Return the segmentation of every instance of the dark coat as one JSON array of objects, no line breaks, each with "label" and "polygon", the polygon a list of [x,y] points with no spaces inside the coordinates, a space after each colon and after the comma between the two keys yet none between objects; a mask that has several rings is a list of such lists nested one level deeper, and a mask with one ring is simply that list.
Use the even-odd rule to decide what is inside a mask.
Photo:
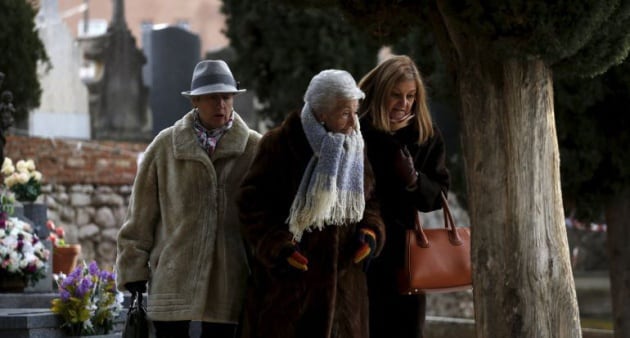
[{"label": "dark coat", "polygon": [[288,266],[282,253],[291,243],[292,236],[286,222],[292,202],[298,189],[304,170],[313,153],[304,134],[299,114],[295,113],[288,117],[281,126],[267,133],[261,141],[258,154],[242,186],[241,195],[238,201],[241,219],[244,224],[244,237],[250,246],[252,275],[246,300],[242,337],[286,338],[291,337],[312,338],[363,338],[368,336],[368,303],[366,277],[361,264],[354,264],[352,259],[359,246],[356,232],[363,227],[369,227],[377,233],[377,253],[382,249],[384,228],[373,191],[373,174],[365,156],[365,185],[366,207],[363,220],[357,224],[338,225],[327,225],[320,231],[305,232],[299,244],[299,251],[309,259],[309,271],[303,272]]},{"label": "dark coat", "polygon": [[[391,337],[407,338],[412,337],[419,337],[424,317],[424,297],[400,296],[396,286],[396,272],[402,267],[404,260],[404,248],[405,230],[414,227],[414,217],[418,211],[427,212],[441,208],[440,192],[448,190],[450,178],[445,162],[445,148],[440,130],[434,124],[434,136],[422,144],[417,144],[418,134],[417,127],[412,124],[392,134],[374,129],[365,117],[361,122],[369,160],[372,166],[376,180],[376,192],[381,208],[381,213],[386,226],[386,242],[381,255],[373,261],[368,272],[372,327],[372,338]],[[414,166],[419,175],[418,180],[418,187],[414,192],[407,191],[394,170],[394,158],[404,144],[414,158]],[[391,328],[396,328],[401,331],[392,332]]]}]

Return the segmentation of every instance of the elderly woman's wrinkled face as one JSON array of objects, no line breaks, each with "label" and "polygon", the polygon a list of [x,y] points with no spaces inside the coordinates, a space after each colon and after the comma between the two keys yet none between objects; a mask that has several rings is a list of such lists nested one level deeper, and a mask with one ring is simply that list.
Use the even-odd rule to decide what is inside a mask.
[{"label": "elderly woman's wrinkled face", "polygon": [[193,97],[193,105],[198,108],[200,121],[206,129],[215,129],[221,127],[227,123],[231,117],[233,109],[233,103],[234,93],[214,93]]},{"label": "elderly woman's wrinkled face", "polygon": [[320,114],[320,120],[329,131],[337,133],[350,134],[354,128],[355,124],[355,116],[358,109],[358,100],[354,99],[350,100],[338,100],[337,103],[331,111],[326,114]]}]

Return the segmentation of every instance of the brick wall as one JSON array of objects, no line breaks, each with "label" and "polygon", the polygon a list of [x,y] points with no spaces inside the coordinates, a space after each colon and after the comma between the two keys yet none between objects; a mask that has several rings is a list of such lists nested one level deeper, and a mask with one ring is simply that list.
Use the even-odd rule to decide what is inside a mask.
[{"label": "brick wall", "polygon": [[21,159],[33,159],[37,168],[43,175],[43,184],[63,184],[128,185],[133,183],[136,171],[137,155],[144,150],[148,144],[144,143],[118,142],[114,141],[76,140],[66,139],[29,137],[9,135],[4,151],[5,157],[9,157],[15,162]]}]

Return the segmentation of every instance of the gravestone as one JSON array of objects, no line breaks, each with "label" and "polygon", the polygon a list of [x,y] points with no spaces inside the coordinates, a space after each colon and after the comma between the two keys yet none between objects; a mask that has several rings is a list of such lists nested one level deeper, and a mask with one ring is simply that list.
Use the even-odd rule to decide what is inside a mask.
[{"label": "gravestone", "polygon": [[53,291],[53,286],[52,269],[53,263],[52,244],[50,241],[46,240],[49,234],[49,230],[47,229],[45,224],[47,219],[47,207],[42,204],[36,204],[32,203],[25,205],[19,202],[15,202],[13,216],[30,224],[33,228],[36,234],[50,254],[44,274],[44,278],[41,279],[32,286],[28,286],[24,289],[25,293],[49,293]]},{"label": "gravestone", "polygon": [[81,52],[68,28],[59,15],[58,0],[41,0],[40,9],[36,18],[37,29],[53,67],[45,72],[45,65],[39,65],[40,82],[42,89],[41,102],[40,106],[29,114],[29,134],[34,136],[53,137],[67,137],[89,139],[90,135],[88,104],[88,91],[79,76],[82,62]]},{"label": "gravestone", "polygon": [[124,0],[115,0],[112,20],[105,35],[97,36],[91,36],[77,39],[83,49],[83,54],[86,64],[82,70],[84,83],[87,85],[89,93],[90,128],[92,139],[146,142],[152,140],[152,126],[150,113],[147,105],[148,89],[144,84],[142,78],[142,68],[147,60],[141,50],[137,48],[135,39],[128,28],[124,16]]},{"label": "gravestone", "polygon": [[143,31],[142,39],[144,52],[147,58],[147,63],[143,70],[145,84],[150,88],[149,101],[153,122],[153,136],[157,135],[161,130],[172,125],[192,108],[189,100],[181,95],[181,92],[190,89],[191,78],[194,68],[200,57],[200,39],[198,35],[176,26],[154,26]]}]

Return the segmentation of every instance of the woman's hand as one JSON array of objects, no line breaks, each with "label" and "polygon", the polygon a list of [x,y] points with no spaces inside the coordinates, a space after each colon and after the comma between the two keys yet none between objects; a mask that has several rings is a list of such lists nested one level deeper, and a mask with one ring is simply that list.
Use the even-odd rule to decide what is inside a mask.
[{"label": "woman's hand", "polygon": [[417,186],[418,174],[414,166],[413,159],[411,155],[406,146],[403,146],[397,153],[394,159],[394,168],[397,175],[407,190],[411,191],[415,190]]},{"label": "woman's hand", "polygon": [[298,251],[297,245],[294,242],[291,246],[284,248],[282,256],[286,257],[285,258],[287,263],[292,267],[299,270],[304,271],[308,271],[308,259]]}]

